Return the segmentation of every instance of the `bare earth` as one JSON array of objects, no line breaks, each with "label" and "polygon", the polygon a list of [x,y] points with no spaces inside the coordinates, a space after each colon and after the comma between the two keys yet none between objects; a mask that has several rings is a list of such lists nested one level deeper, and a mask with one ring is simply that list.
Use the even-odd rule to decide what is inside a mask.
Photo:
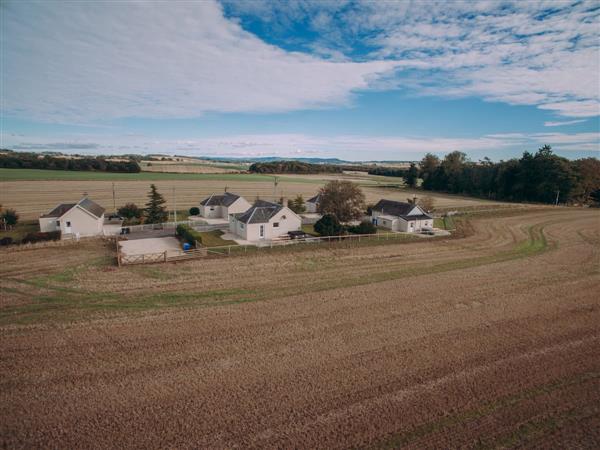
[{"label": "bare earth", "polygon": [[169,265],[113,269],[109,250],[98,244],[84,243],[59,258],[66,248],[3,253],[0,361],[0,439],[3,447],[109,448],[456,448],[460,447],[599,448],[600,439],[600,215],[596,211],[556,208],[496,216],[474,216],[463,228],[466,238],[349,248],[335,245],[294,252],[274,252]]}]

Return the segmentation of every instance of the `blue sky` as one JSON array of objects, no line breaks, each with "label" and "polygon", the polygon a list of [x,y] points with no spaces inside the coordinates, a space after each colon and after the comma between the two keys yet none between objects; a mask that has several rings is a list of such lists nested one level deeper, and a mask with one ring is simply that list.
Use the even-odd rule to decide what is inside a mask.
[{"label": "blue sky", "polygon": [[600,155],[600,4],[596,2],[466,2],[252,1],[140,3],[32,2],[8,0],[2,3],[1,146],[22,150],[54,150],[82,153],[157,153],[224,156],[336,157],[353,160],[414,160],[429,151],[441,155],[452,150],[463,150],[474,160],[487,156],[498,161],[550,143],[558,154],[572,158]]}]

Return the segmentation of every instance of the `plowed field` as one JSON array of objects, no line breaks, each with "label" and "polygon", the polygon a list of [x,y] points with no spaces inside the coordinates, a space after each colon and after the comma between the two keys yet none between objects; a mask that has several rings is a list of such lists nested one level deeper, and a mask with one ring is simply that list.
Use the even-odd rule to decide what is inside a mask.
[{"label": "plowed field", "polygon": [[0,354],[0,440],[4,448],[453,448],[465,447],[598,448],[600,439],[600,214],[596,211],[558,208],[491,216],[476,215],[458,224],[464,237],[442,240],[392,241],[370,246],[335,245],[164,265],[116,269],[112,265],[112,250],[94,242],[67,247],[1,253]]}]

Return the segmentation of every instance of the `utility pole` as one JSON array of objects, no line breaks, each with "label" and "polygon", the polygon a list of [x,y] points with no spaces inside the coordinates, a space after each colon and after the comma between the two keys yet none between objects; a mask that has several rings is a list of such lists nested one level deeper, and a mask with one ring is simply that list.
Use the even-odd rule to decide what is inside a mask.
[{"label": "utility pole", "polygon": [[176,202],[175,191],[175,187],[171,188],[173,189],[173,215],[175,224],[177,224],[177,213]]},{"label": "utility pole", "polygon": [[555,206],[558,206],[559,196],[560,190],[557,190],[556,198],[555,202]]},{"label": "utility pole", "polygon": [[114,212],[115,216],[117,214],[116,203],[115,187],[115,183],[113,181],[112,186],[113,205]]},{"label": "utility pole", "polygon": [[279,180],[278,182],[278,178],[276,175],[274,178],[274,197],[276,200],[277,196],[276,191],[277,187]]}]

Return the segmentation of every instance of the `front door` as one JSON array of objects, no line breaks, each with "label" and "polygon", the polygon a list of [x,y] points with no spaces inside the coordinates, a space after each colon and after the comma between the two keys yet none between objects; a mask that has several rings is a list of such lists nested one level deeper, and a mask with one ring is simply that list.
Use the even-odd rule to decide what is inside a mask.
[{"label": "front door", "polygon": [[259,237],[262,239],[264,239],[264,225],[260,225],[259,230]]},{"label": "front door", "polygon": [[72,233],[71,222],[69,221],[67,221],[65,227],[65,233],[68,234]]}]

